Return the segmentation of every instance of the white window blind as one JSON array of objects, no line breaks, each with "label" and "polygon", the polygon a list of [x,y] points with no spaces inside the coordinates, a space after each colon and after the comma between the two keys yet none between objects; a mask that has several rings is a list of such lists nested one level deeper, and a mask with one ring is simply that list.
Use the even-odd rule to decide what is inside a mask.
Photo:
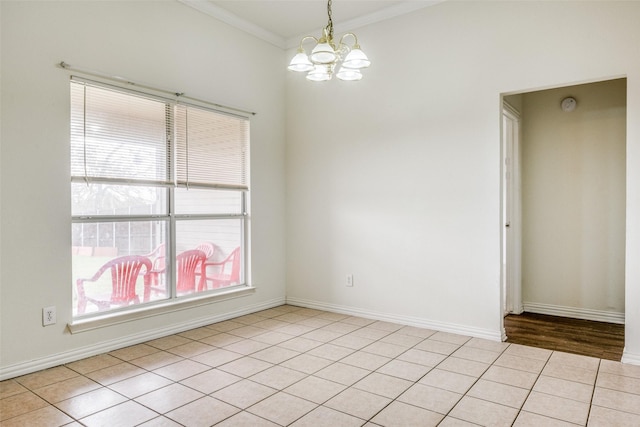
[{"label": "white window blind", "polygon": [[164,185],[176,185],[186,187],[248,190],[248,162],[249,122],[247,118],[218,112],[190,105],[180,104],[164,99],[158,99],[122,89],[107,88],[84,80],[71,80],[71,167],[72,181],[80,181]]},{"label": "white window blind", "polygon": [[247,190],[247,171],[249,131],[249,121],[243,118],[185,105],[176,105],[175,110],[177,184],[181,186],[194,187],[205,187],[236,189]]},{"label": "white window blind", "polygon": [[120,182],[159,184],[166,184],[170,182],[169,155],[167,140],[167,131],[169,124],[166,103],[158,100],[119,91],[91,85],[85,82],[71,81],[71,168],[72,180]]}]

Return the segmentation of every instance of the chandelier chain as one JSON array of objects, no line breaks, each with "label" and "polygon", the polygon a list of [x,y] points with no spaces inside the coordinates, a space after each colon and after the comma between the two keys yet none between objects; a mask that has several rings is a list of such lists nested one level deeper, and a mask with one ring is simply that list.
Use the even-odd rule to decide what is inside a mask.
[{"label": "chandelier chain", "polygon": [[332,4],[332,0],[328,0],[327,6],[328,18],[328,25],[327,25],[329,36],[329,40],[333,40],[333,29],[332,12],[331,8]]}]

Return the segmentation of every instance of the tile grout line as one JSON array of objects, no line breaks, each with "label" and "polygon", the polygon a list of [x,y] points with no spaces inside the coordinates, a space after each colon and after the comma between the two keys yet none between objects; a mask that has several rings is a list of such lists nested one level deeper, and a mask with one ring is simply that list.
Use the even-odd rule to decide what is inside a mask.
[{"label": "tile grout line", "polygon": [[[546,359],[544,364],[537,375],[535,380],[532,384],[528,391],[527,395],[524,400],[520,409],[519,410],[517,415],[512,424],[513,425],[522,411],[523,411],[524,406],[531,395],[535,386],[539,380],[542,375],[542,373],[549,362],[553,354],[553,350],[550,350],[550,352],[548,358]],[[537,414],[540,415],[542,414]]]},{"label": "tile grout line", "polygon": [[602,363],[602,359],[598,359],[598,365],[592,391],[590,400],[589,401],[589,407],[587,411],[587,416],[586,425],[588,425],[591,414],[592,409],[594,405],[593,403],[594,399],[599,376],[600,374],[600,370]]},{"label": "tile grout line", "polygon": [[[442,420],[438,423],[441,424],[448,417],[450,416],[455,419],[460,419],[450,415],[451,413],[473,387],[482,377],[490,368],[501,355],[509,348],[511,344],[508,344],[499,354],[499,355],[478,377],[469,387],[460,397],[444,416]],[[450,357],[452,357],[455,352],[464,345],[463,343],[459,348],[454,351],[446,358],[432,369],[435,369],[442,363]],[[467,340],[465,344],[468,342],[471,340]],[[462,421],[468,422],[470,421],[463,420]],[[515,417],[517,418],[518,413]],[[494,401],[490,403],[495,403]]]},{"label": "tile grout line", "polygon": [[[241,379],[233,383],[225,385],[221,390],[243,380],[250,381],[256,384],[272,388],[272,386],[260,383],[250,378],[261,373],[278,366],[287,369],[291,369],[305,375],[301,378],[281,388],[276,388],[274,393],[258,401],[243,409],[227,402],[221,401],[237,409],[239,411],[215,423],[220,423],[242,412],[246,412],[262,419],[268,420],[259,415],[246,411],[251,407],[261,402],[278,393],[283,393],[306,401],[312,403],[314,407],[297,418],[291,424],[306,416],[320,407],[328,408],[324,405],[330,400],[347,390],[354,388],[355,385],[376,373],[404,380],[407,379],[390,374],[386,374],[377,372],[385,366],[386,366],[411,350],[418,350],[441,355],[445,358],[433,366],[418,364],[430,369],[417,379],[413,380],[408,380],[411,384],[396,396],[392,398],[374,392],[369,392],[379,396],[390,399],[390,401],[369,418],[367,421],[371,422],[379,414],[395,402],[399,402],[419,408],[426,409],[422,407],[414,405],[410,403],[402,402],[398,400],[406,391],[418,384],[426,376],[445,362],[451,358],[459,359],[467,361],[484,363],[482,361],[471,358],[462,358],[453,354],[465,347],[479,350],[490,351],[480,347],[476,347],[468,345],[474,338],[468,337],[463,344],[451,343],[445,340],[442,341],[431,338],[439,332],[434,331],[426,337],[418,336],[402,333],[401,330],[409,325],[393,324],[399,327],[393,330],[372,327],[372,325],[379,322],[382,324],[391,322],[376,321],[369,319],[367,324],[359,325],[342,321],[358,316],[344,316],[340,314],[332,315],[327,315],[330,312],[326,312],[314,310],[312,315],[302,314],[297,315],[307,319],[301,319],[289,321],[281,321],[289,324],[278,327],[262,327],[253,325],[269,320],[277,320],[277,318],[301,311],[310,312],[303,308],[298,308],[295,310],[287,310],[280,313],[271,313],[271,317],[260,316],[260,312],[248,314],[235,319],[229,319],[218,323],[230,322],[234,321],[240,325],[235,328],[224,330],[225,331],[209,327],[216,324],[207,325],[167,336],[179,336],[189,341],[165,348],[158,347],[148,343],[153,340],[94,356],[94,357],[106,355],[118,360],[118,363],[82,373],[68,366],[73,363],[59,365],[73,372],[75,376],[35,388],[27,387],[15,379],[9,379],[25,389],[25,391],[17,394],[29,392],[49,405],[77,422],[81,423],[80,419],[77,419],[34,391],[77,377],[81,377],[97,385],[96,389],[75,395],[61,401],[68,400],[90,393],[93,391],[106,389],[122,397],[125,400],[81,417],[83,419],[122,404],[129,402],[133,402],[140,405],[156,414],[155,419],[162,417],[167,417],[162,413],[160,413],[135,400],[143,396],[171,385],[178,384],[202,394],[202,396],[194,400],[183,404],[168,411],[166,413],[176,410],[192,403],[204,397],[213,397],[212,394],[216,392],[206,393],[182,383],[184,381],[209,371],[219,370],[236,376]],[[353,384],[347,385],[328,379],[320,377],[316,377],[345,387],[344,389],[321,403],[317,403],[284,391],[289,387],[300,382],[309,377],[314,377],[317,372],[340,363],[352,367],[359,367],[342,361],[356,353],[362,353],[360,352],[389,359],[383,365],[373,368],[366,368],[367,372],[363,377],[356,380]],[[245,358],[249,358],[267,363],[271,366],[262,369],[246,377],[241,376],[219,369],[221,367],[234,361],[230,361],[214,366],[194,360],[193,358],[205,353],[217,350],[224,350],[237,354],[238,358],[233,360],[240,360]],[[283,366],[282,364],[294,358],[304,355],[308,355],[312,356],[311,352],[315,349],[327,345],[333,345],[349,350],[350,352],[336,359],[328,359],[321,356],[313,356],[321,358],[331,363],[322,368],[311,373],[301,371]],[[170,384],[144,393],[139,396],[129,398],[111,387],[114,385],[148,373],[152,373],[168,380]],[[304,338],[319,343],[319,345],[301,352],[297,350],[291,350],[296,352],[296,355],[274,363],[266,359],[262,359],[252,356],[261,351],[275,348],[286,349],[286,347],[280,347],[280,345],[298,338]],[[246,354],[237,352],[226,348],[209,344],[200,340],[219,335],[224,333],[238,337],[240,341],[250,341],[268,345],[260,350],[252,351]],[[125,363],[130,366],[140,369],[143,372],[127,377],[121,378],[117,381],[108,384],[104,384],[87,376],[93,372],[97,372],[110,367]],[[158,370],[184,361],[189,361],[206,366],[205,370],[177,380],[170,378],[156,372]],[[334,344],[335,341],[360,330],[370,328],[386,334],[374,339],[366,345],[355,348],[344,346],[340,344]],[[256,340],[255,338],[264,335],[275,332],[290,325],[299,325],[311,328],[309,331],[300,333],[285,340],[273,343]],[[156,353],[167,353],[181,359],[155,368],[147,368],[135,364],[134,361]],[[443,417],[440,422],[443,422],[460,402],[469,392],[478,383],[491,367],[500,365],[495,365],[496,361],[513,345],[507,342],[507,346],[499,352],[497,357],[477,376],[473,382]],[[416,349],[416,347],[429,340],[456,345],[456,349],[447,354],[440,353],[426,350]],[[552,360],[553,356],[557,352],[552,350],[540,370],[536,375],[535,380],[532,385],[528,389],[528,393],[519,408],[515,408],[517,411],[513,424],[517,420],[525,404],[542,376],[544,370]],[[171,350],[184,345],[187,345],[197,343],[210,346],[213,348],[200,353],[192,354],[185,356],[181,354],[171,352]],[[117,356],[111,354],[134,346],[145,345],[155,350],[151,353],[131,358],[124,354]],[[385,353],[373,352],[373,349],[366,350],[364,349],[376,343],[383,343],[401,348],[402,352],[391,357]],[[408,337],[420,338],[419,341],[409,346],[402,344],[397,344],[394,342],[384,341],[384,339],[395,334],[404,335]],[[587,411],[587,424],[591,413],[595,395],[597,382],[601,372],[602,362],[602,358],[598,358],[598,365],[596,371],[596,375],[591,392],[591,397]],[[335,338],[323,341],[318,341],[303,336],[319,330],[324,330],[338,334]],[[235,335],[232,331],[247,327],[253,327],[263,330],[258,334],[249,336]],[[197,330],[202,328],[206,328],[216,332],[211,335],[199,337],[196,334],[187,334],[191,331]],[[327,329],[329,326],[338,324],[342,323],[346,325],[357,326],[357,328],[347,332],[339,328],[335,329]],[[326,324],[321,326],[309,326],[309,323],[300,323],[315,318],[330,321]],[[351,413],[329,408],[335,411],[359,418]],[[466,375],[459,372],[446,370],[446,372],[453,372],[462,375]],[[632,376],[628,377],[626,375],[617,375],[626,378],[636,378]],[[260,320],[248,316],[264,317]],[[9,419],[22,416],[27,413],[23,413]],[[617,411],[635,415],[635,414],[617,410]],[[545,417],[550,415],[537,414]],[[355,389],[365,392],[368,390]],[[39,410],[35,408],[32,412]],[[245,320],[245,322],[240,321],[239,319]],[[625,394],[635,394],[625,392]],[[233,344],[231,342],[227,347]],[[362,338],[370,339],[363,336]],[[404,361],[408,363],[414,362]],[[157,338],[162,339],[167,337]],[[320,317],[324,315],[327,317]],[[495,402],[491,403],[500,404]]]}]

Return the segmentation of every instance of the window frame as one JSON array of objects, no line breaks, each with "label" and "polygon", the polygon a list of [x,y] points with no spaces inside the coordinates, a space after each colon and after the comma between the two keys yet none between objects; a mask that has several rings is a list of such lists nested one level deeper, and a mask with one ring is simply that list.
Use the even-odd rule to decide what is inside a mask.
[{"label": "window frame", "polygon": [[[145,91],[133,90],[128,88],[75,76],[71,76],[71,84],[77,83],[96,87],[106,90],[157,100],[165,104],[166,125],[165,127],[167,155],[167,183],[143,181],[135,182],[131,180],[115,178],[98,178],[71,176],[71,185],[81,182],[111,185],[143,185],[162,188],[165,193],[165,212],[146,215],[137,214],[107,215],[98,214],[90,215],[71,215],[71,224],[80,224],[123,223],[141,221],[159,221],[163,223],[166,246],[166,255],[170,261],[166,265],[167,294],[165,298],[78,315],[74,310],[69,328],[71,332],[79,332],[129,320],[200,305],[215,300],[225,300],[252,293],[255,289],[249,284],[249,175],[250,153],[250,117],[196,104],[174,100]],[[189,188],[189,183],[178,182],[177,175],[177,139],[174,118],[178,106],[190,107],[230,116],[246,121],[246,139],[244,143],[243,172],[244,186],[215,185],[203,186],[195,184],[194,188],[206,190],[238,192],[240,197],[240,208],[238,213],[176,213],[176,191],[181,188]],[[241,247],[240,280],[238,284],[219,289],[213,289],[177,296],[176,285],[175,266],[178,223],[183,221],[220,220],[227,219],[240,220],[239,243]]]}]

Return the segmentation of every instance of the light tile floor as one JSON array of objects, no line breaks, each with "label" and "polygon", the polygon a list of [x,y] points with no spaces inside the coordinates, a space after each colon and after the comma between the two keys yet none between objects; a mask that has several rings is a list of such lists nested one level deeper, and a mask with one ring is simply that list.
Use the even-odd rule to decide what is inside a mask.
[{"label": "light tile floor", "polygon": [[370,426],[616,426],[640,426],[640,367],[611,361],[486,340],[286,305],[177,334],[13,379],[0,383],[0,426],[212,426]]}]

